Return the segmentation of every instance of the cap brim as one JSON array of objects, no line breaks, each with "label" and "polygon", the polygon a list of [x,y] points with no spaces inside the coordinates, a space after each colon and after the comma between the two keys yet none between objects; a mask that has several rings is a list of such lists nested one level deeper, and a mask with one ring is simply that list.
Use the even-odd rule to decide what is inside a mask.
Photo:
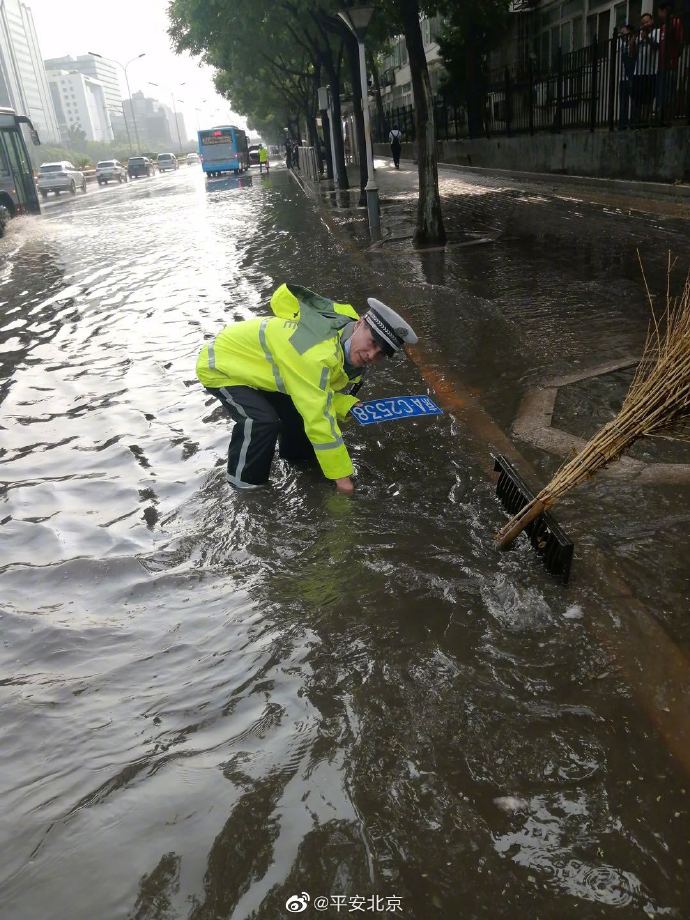
[{"label": "cap brim", "polygon": [[400,336],[402,343],[401,347],[408,345],[413,345],[418,343],[418,337],[408,323],[387,305],[372,296],[366,299],[369,307],[380,312],[382,310],[384,316],[388,310],[397,317],[405,330],[405,335],[404,339]]}]

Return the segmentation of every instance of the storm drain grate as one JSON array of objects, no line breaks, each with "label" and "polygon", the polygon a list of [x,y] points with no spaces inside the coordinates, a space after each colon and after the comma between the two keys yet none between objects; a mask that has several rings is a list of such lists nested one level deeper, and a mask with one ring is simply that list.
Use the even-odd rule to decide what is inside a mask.
[{"label": "storm drain grate", "polygon": [[[549,512],[544,512],[525,528],[525,532],[548,572],[559,579],[564,585],[568,582],[574,550],[574,545],[565,534]],[[491,454],[494,461],[494,470],[500,474],[495,492],[505,508],[511,515],[515,515],[535,497],[512,465],[502,454]]]}]

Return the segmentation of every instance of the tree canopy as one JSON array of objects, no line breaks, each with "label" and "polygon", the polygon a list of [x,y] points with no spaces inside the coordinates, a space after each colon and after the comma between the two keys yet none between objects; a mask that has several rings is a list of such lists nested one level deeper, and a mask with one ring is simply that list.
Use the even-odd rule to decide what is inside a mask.
[{"label": "tree canopy", "polygon": [[[300,140],[303,127],[312,146],[320,147],[316,126],[318,86],[330,85],[333,103],[332,116],[335,124],[341,123],[340,100],[344,90],[352,93],[358,138],[363,146],[359,78],[353,37],[337,16],[338,10],[357,5],[349,0],[278,0],[264,5],[253,0],[171,0],[169,8],[171,37],[178,51],[191,51],[216,69],[216,88],[227,100],[271,141],[277,141],[285,127]],[[389,38],[402,33],[407,44],[415,107],[417,152],[420,186],[416,240],[419,244],[445,241],[440,209],[431,88],[420,26],[420,13],[456,16],[456,30],[464,23],[461,0],[373,0],[374,12],[367,34],[367,48],[373,60]],[[339,187],[348,188],[341,130],[333,132],[335,166]],[[499,5],[508,0],[479,0],[483,5]],[[359,169],[362,189],[366,180],[366,170]]]}]

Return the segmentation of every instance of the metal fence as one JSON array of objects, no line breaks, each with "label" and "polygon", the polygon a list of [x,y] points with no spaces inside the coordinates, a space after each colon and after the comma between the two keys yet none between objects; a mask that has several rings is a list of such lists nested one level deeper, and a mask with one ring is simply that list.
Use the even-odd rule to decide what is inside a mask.
[{"label": "metal fence", "polygon": [[294,164],[303,174],[306,177],[313,181],[319,181],[321,171],[319,158],[315,147],[311,146],[300,146],[296,148],[297,152],[296,161]]},{"label": "metal fence", "polygon": [[[683,44],[681,30],[673,41],[659,42],[659,29],[646,36],[639,32],[632,38],[617,36],[604,43],[595,43],[565,55],[558,49],[549,67],[541,67],[531,60],[485,73],[481,86],[472,86],[473,99],[449,105],[439,98],[433,103],[437,141],[469,137],[468,106],[475,110],[475,136],[508,135],[527,132],[606,128],[613,130],[660,125],[687,124],[690,120],[690,46]],[[386,142],[392,126],[400,127],[405,141],[415,140],[414,107],[408,106],[389,110],[383,119],[377,117],[373,123],[377,142]]]}]

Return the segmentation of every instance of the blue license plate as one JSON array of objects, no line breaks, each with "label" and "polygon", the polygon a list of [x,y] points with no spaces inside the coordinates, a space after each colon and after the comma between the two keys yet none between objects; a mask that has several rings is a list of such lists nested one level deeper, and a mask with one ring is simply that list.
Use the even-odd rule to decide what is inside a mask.
[{"label": "blue license plate", "polygon": [[431,398],[425,395],[416,396],[400,396],[362,402],[352,409],[351,413],[360,425],[367,425],[413,417],[436,415],[443,414],[443,410],[439,408]]}]

